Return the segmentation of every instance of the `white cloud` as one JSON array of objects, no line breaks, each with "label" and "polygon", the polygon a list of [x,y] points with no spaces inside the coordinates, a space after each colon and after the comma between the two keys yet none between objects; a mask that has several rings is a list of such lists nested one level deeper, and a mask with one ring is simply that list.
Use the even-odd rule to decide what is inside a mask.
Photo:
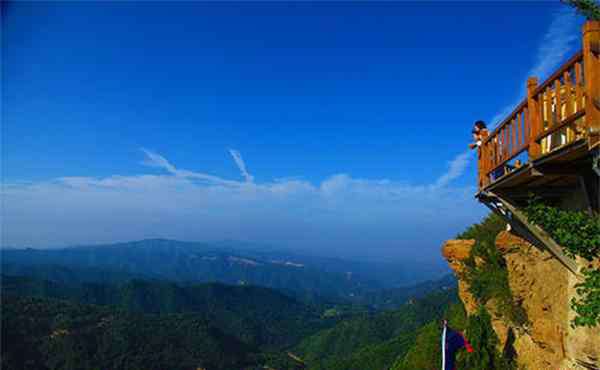
[{"label": "white cloud", "polygon": [[[576,48],[580,38],[580,29],[579,31],[580,20],[575,11],[569,7],[563,6],[556,12],[552,21],[545,33],[538,47],[535,62],[523,80],[531,76],[535,76],[539,78],[542,83],[565,59],[572,50]],[[518,91],[522,91],[518,99],[503,108],[489,121],[492,128],[496,126],[514,110],[524,97],[524,82],[523,85],[518,87]]]},{"label": "white cloud", "polygon": [[237,181],[226,180],[219,177],[203,173],[195,172],[184,170],[179,170],[166,159],[163,156],[143,148],[141,150],[145,153],[146,157],[142,164],[162,168],[177,177],[204,181],[208,183],[212,183],[225,185],[236,186],[240,185]]},{"label": "white cloud", "polygon": [[63,177],[43,182],[5,184],[2,191],[4,206],[2,221],[4,233],[2,239],[4,245],[27,246],[65,245],[132,240],[153,237],[161,237],[185,240],[211,240],[234,239],[273,243],[317,251],[350,255],[377,253],[408,255],[429,248],[431,256],[437,256],[440,243],[457,230],[480,218],[484,212],[473,199],[474,187],[449,187],[450,182],[462,171],[467,154],[449,164],[449,172],[432,184],[417,185],[386,179],[363,179],[344,174],[335,174],[316,184],[294,177],[261,183],[229,180],[208,174],[178,168],[158,153],[144,149],[145,164],[163,169],[166,174],[141,174],[128,176],[88,177]]},{"label": "white cloud", "polygon": [[228,149],[229,152],[233,158],[240,171],[242,176],[245,178],[246,182],[252,183],[254,179],[253,176],[248,173],[245,163],[242,157],[240,152],[234,149]]},{"label": "white cloud", "polygon": [[469,157],[475,152],[468,150],[458,155],[449,162],[447,172],[440,176],[437,181],[432,185],[437,188],[446,186],[453,180],[462,176],[469,163]]},{"label": "white cloud", "polygon": [[538,49],[536,63],[529,73],[532,76],[537,76],[543,79],[547,78],[554,70],[567,56],[567,54],[580,39],[579,23],[577,14],[574,10],[568,7],[561,7],[555,16],[543,38],[541,43]]}]

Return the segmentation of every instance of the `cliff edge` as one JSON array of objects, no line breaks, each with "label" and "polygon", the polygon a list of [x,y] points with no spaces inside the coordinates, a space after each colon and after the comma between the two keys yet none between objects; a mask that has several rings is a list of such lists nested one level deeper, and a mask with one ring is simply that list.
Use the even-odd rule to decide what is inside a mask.
[{"label": "cliff edge", "polygon": [[[490,299],[484,303],[479,302],[470,291],[470,285],[465,273],[472,248],[476,245],[476,240],[449,240],[443,246],[442,253],[457,276],[459,283],[459,296],[463,302],[468,315],[473,315],[482,303],[492,317],[492,326],[500,341],[499,350],[505,353],[510,350],[515,357],[517,364],[530,370],[562,369],[600,369],[600,327],[591,328],[583,327],[572,328],[571,324],[574,314],[570,308],[570,300],[576,296],[575,284],[580,281],[548,252],[539,249],[512,232],[502,231],[496,237],[495,246],[501,254],[506,266],[509,286],[515,303],[521,306],[527,318],[525,323],[517,324],[507,319],[494,299]],[[474,264],[482,263],[475,258]]]}]

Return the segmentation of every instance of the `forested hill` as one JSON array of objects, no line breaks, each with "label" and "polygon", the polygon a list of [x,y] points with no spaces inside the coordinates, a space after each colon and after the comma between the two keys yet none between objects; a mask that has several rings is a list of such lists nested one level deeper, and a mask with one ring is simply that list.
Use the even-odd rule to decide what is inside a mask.
[{"label": "forested hill", "polygon": [[425,297],[430,293],[440,290],[447,290],[457,288],[457,281],[453,274],[448,274],[437,280],[431,280],[412,285],[402,287],[387,289],[381,289],[368,292],[362,295],[358,295],[350,298],[349,300],[357,304],[361,304],[369,307],[375,310],[389,310],[398,308],[408,301]]},{"label": "forested hill", "polygon": [[279,349],[297,343],[301,338],[333,323],[336,318],[322,318],[320,311],[269,288],[249,286],[232,286],[216,283],[181,286],[176,283],[135,280],[119,285],[95,284],[91,283],[69,286],[43,280],[24,277],[2,276],[2,294],[65,299],[88,304],[109,305],[132,312],[169,314],[176,313],[195,313],[210,322],[215,327],[245,343],[259,347]]},{"label": "forested hill", "polygon": [[[100,368],[137,369],[144,368],[195,369],[199,366],[210,370],[268,368],[281,370],[302,368],[306,363],[309,369],[346,370],[377,370],[388,368],[409,353],[423,324],[439,319],[451,303],[456,301],[456,290],[443,287],[421,299],[411,300],[395,310],[374,313],[365,307],[362,311],[353,304],[348,306],[310,306],[269,288],[248,286],[228,286],[220,283],[184,285],[166,282],[134,280],[121,284],[98,284],[92,283],[67,285],[26,277],[2,276],[3,324],[3,369],[22,369],[27,361],[36,369],[93,369]],[[348,309],[343,316],[337,311]]]},{"label": "forested hill", "polygon": [[281,356],[265,354],[233,337],[226,335],[204,318],[194,314],[151,315],[127,313],[108,306],[86,305],[57,300],[27,297],[4,296],[2,304],[2,369],[33,369],[90,370],[94,369],[159,370],[169,369],[178,370],[188,370],[200,368],[215,370],[261,370],[266,362],[284,363],[283,368],[292,369],[301,367]]},{"label": "forested hill", "polygon": [[309,369],[338,370],[374,370],[387,369],[410,349],[416,338],[416,330],[432,320],[439,320],[448,309],[451,304],[458,302],[458,297],[455,289],[433,293],[422,299],[406,304],[397,310],[387,311],[372,315],[366,314],[340,322],[331,328],[325,329],[303,340],[294,350],[308,365]]},{"label": "forested hill", "polygon": [[[46,251],[4,251],[2,283],[2,299],[10,309],[2,319],[12,321],[3,328],[3,368],[20,369],[23,361],[36,361],[32,368],[49,369],[93,369],[100,368],[137,369],[146,362],[160,364],[162,368],[251,369],[264,367],[280,370],[302,368],[303,364],[314,370],[386,370],[409,353],[424,325],[439,318],[456,299],[455,280],[451,277],[400,288],[377,289],[351,276],[332,271],[328,272],[277,262],[269,263],[244,255],[191,253],[169,244],[157,248],[141,247],[139,256],[116,247],[116,256],[105,255],[103,251],[65,251],[62,256]],[[279,290],[236,280],[238,274],[248,277],[261,277],[285,287]],[[186,277],[203,275],[208,271],[220,271],[214,276],[235,284],[201,283]],[[176,255],[159,258],[162,252]],[[144,337],[150,342],[146,345],[141,343]],[[136,265],[135,261],[145,265],[146,269]],[[198,329],[190,333],[188,326]],[[168,281],[165,276],[176,277]],[[22,352],[26,347],[31,353]]]}]

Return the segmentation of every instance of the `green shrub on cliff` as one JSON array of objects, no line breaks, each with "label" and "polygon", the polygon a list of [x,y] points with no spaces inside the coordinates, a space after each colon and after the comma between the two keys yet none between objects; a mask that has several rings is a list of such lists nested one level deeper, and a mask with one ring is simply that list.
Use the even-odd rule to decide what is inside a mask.
[{"label": "green shrub on cliff", "polygon": [[470,226],[463,232],[457,236],[457,239],[475,239],[478,243],[485,242],[491,244],[495,243],[496,235],[506,228],[506,222],[500,217],[493,213],[491,213],[479,223]]},{"label": "green shrub on cliff", "polygon": [[[528,220],[544,229],[556,242],[562,246],[565,253],[572,257],[581,257],[590,262],[595,259],[600,258],[600,216],[592,217],[583,212],[567,211],[546,205],[533,199],[525,210]],[[583,281],[575,286],[579,297],[571,299],[571,308],[576,312],[576,316],[572,322],[572,326],[585,326],[592,327],[600,324],[600,268],[594,268],[591,264],[587,267],[582,269]]]},{"label": "green shrub on cliff", "polygon": [[508,370],[516,368],[514,363],[497,351],[499,340],[491,325],[491,317],[485,308],[480,306],[477,313],[469,317],[466,329],[466,336],[474,349],[473,353],[463,354],[457,359],[457,368],[475,370]]},{"label": "green shrub on cliff", "polygon": [[589,20],[600,20],[600,2],[597,0],[560,0],[564,3],[571,6],[576,9],[578,13],[584,16]]},{"label": "green shrub on cliff", "polygon": [[480,223],[470,227],[457,237],[461,239],[475,239],[475,244],[470,253],[469,257],[465,262],[465,271],[462,277],[469,283],[469,290],[477,300],[479,304],[484,304],[493,298],[499,312],[505,313],[506,318],[517,325],[522,325],[527,322],[527,317],[521,306],[514,301],[508,282],[508,274],[504,258],[495,245],[495,240],[499,232],[505,229],[507,223],[495,214],[491,214]]}]

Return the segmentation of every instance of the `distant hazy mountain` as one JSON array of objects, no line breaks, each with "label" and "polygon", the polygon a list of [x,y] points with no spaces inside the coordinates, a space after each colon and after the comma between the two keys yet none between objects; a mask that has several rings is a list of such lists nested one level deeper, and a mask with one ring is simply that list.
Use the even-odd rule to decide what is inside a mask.
[{"label": "distant hazy mountain", "polygon": [[1,251],[4,272],[15,275],[26,275],[66,283],[74,281],[116,282],[134,278],[169,280],[180,282],[218,282],[241,285],[247,284],[264,286],[290,292],[301,298],[316,296],[345,298],[359,295],[399,283],[392,277],[405,275],[400,266],[298,255],[281,252],[255,250],[257,247],[244,245],[236,249],[233,242],[217,245],[156,239],[117,244],[73,247],[48,250],[24,249],[6,249]]},{"label": "distant hazy mountain", "polygon": [[[109,284],[122,283],[134,279],[157,280],[164,280],[149,274],[130,273],[122,270],[99,267],[87,267],[68,266],[56,264],[31,264],[27,262],[9,262],[2,260],[2,273],[6,275],[19,276],[25,276],[67,285],[74,285],[86,283],[105,283]],[[3,260],[6,255],[2,253]]]},{"label": "distant hazy mountain", "polygon": [[[180,281],[206,281],[215,280],[230,283],[244,282],[248,278],[257,278],[249,271],[230,274],[223,274],[223,270],[248,270],[252,268],[257,271],[273,268],[320,271],[332,274],[352,282],[348,286],[358,286],[362,289],[365,285],[376,288],[391,288],[409,285],[443,276],[445,270],[431,264],[416,263],[412,261],[400,262],[386,262],[358,261],[307,255],[251,243],[230,241],[208,243],[188,242],[160,239],[147,239],[134,242],[47,249],[0,249],[4,262],[17,262],[21,264],[50,264],[86,268],[90,267],[116,270],[155,278],[174,279]],[[263,285],[259,280],[247,282]],[[224,275],[230,275],[229,280],[223,280]]]}]

